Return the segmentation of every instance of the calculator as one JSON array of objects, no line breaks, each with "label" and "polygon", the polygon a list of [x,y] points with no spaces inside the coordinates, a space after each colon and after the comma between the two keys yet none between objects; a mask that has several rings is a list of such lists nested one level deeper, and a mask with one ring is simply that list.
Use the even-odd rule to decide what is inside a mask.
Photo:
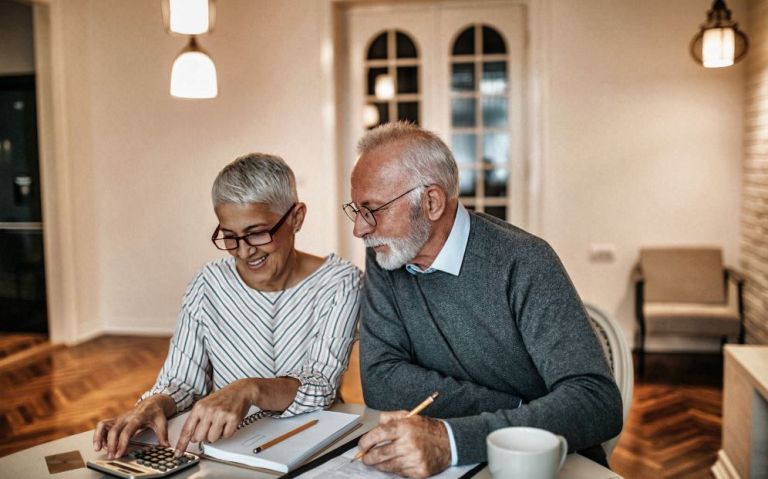
[{"label": "calculator", "polygon": [[186,452],[178,458],[174,457],[174,449],[170,447],[156,446],[129,446],[129,451],[124,456],[111,460],[93,460],[87,462],[87,467],[105,473],[125,479],[139,479],[162,478],[198,464],[200,460],[198,456]]}]

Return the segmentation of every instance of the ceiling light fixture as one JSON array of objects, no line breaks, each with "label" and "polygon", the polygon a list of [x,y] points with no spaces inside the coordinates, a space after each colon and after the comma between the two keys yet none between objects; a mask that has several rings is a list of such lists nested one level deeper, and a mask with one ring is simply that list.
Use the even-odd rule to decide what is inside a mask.
[{"label": "ceiling light fixture", "polygon": [[207,99],[214,98],[218,95],[216,66],[207,53],[198,46],[196,39],[192,36],[189,43],[176,58],[172,66],[170,92],[173,97],[196,99]]},{"label": "ceiling light fixture", "polygon": [[209,33],[213,28],[215,13],[215,7],[214,0],[162,0],[162,7],[164,24],[167,31],[180,34],[191,35],[198,35]]},{"label": "ceiling light fixture", "polygon": [[714,0],[712,7],[707,13],[707,21],[700,27],[700,31],[695,35],[690,45],[690,52],[696,62],[707,68],[717,68],[730,66],[739,61],[746,55],[749,45],[747,36],[738,29],[738,24],[731,19],[732,14],[725,4],[725,0]]}]

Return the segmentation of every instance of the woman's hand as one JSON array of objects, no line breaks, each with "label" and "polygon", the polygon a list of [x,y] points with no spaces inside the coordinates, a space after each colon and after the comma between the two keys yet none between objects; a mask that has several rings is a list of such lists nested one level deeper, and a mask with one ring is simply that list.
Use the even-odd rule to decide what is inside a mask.
[{"label": "woman's hand", "polygon": [[259,393],[258,381],[253,379],[240,379],[198,401],[193,407],[183,426],[176,448],[176,454],[181,455],[186,449],[189,442],[200,442],[204,441],[213,442],[221,438],[231,437],[235,432],[239,423],[251,405],[256,404]]},{"label": "woman's hand", "polygon": [[109,459],[122,456],[125,452],[131,438],[140,427],[149,427],[154,431],[161,445],[168,446],[167,431],[167,417],[175,413],[176,405],[172,398],[166,395],[158,394],[138,403],[133,409],[115,418],[100,421],[97,425],[93,439],[94,452],[106,449]]}]

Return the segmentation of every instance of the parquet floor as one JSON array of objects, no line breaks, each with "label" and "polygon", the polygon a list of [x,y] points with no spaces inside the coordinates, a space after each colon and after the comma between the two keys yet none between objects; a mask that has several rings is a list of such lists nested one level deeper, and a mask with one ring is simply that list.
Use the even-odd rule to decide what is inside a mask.
[{"label": "parquet floor", "polygon": [[19,362],[9,364],[7,357],[0,374],[0,457],[35,445],[93,428],[99,419],[114,416],[130,408],[142,392],[151,386],[167,353],[168,338],[124,337],[104,336],[70,348],[61,348],[26,358]]},{"label": "parquet floor", "polygon": [[[113,416],[132,406],[138,396],[152,384],[167,352],[168,338],[104,336],[73,347],[51,350],[9,365],[7,357],[0,370],[0,436],[0,456],[55,439],[93,428],[100,418]],[[620,441],[611,459],[612,468],[627,479],[712,478],[709,469],[714,462],[720,445],[722,386],[722,368],[720,355],[666,355],[649,355],[646,365],[647,377],[636,382],[632,411]]]},{"label": "parquet floor", "polygon": [[646,365],[646,378],[640,379],[636,378],[632,409],[623,433],[610,461],[612,469],[626,478],[637,479],[662,479],[671,478],[689,479],[713,478],[709,468],[714,464],[721,443],[722,379],[722,360],[720,354],[648,354]]}]

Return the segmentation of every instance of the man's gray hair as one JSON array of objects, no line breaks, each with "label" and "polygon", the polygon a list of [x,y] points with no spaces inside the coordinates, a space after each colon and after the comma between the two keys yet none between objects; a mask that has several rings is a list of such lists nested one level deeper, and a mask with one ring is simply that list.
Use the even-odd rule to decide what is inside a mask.
[{"label": "man's gray hair", "polygon": [[[385,145],[400,144],[402,148],[400,154],[400,163],[408,174],[424,185],[434,184],[439,186],[445,191],[449,198],[457,198],[459,193],[458,170],[456,162],[449,148],[436,134],[411,123],[399,121],[385,124],[371,130],[362,137],[357,146],[357,151],[359,155],[370,152]],[[417,198],[421,196],[416,192]]]},{"label": "man's gray hair", "polygon": [[223,168],[216,177],[212,189],[212,198],[214,207],[224,203],[246,204],[257,203],[267,204],[273,212],[283,214],[294,204],[298,202],[295,177],[293,172],[283,159],[278,156],[260,153],[251,153],[238,158]]}]

